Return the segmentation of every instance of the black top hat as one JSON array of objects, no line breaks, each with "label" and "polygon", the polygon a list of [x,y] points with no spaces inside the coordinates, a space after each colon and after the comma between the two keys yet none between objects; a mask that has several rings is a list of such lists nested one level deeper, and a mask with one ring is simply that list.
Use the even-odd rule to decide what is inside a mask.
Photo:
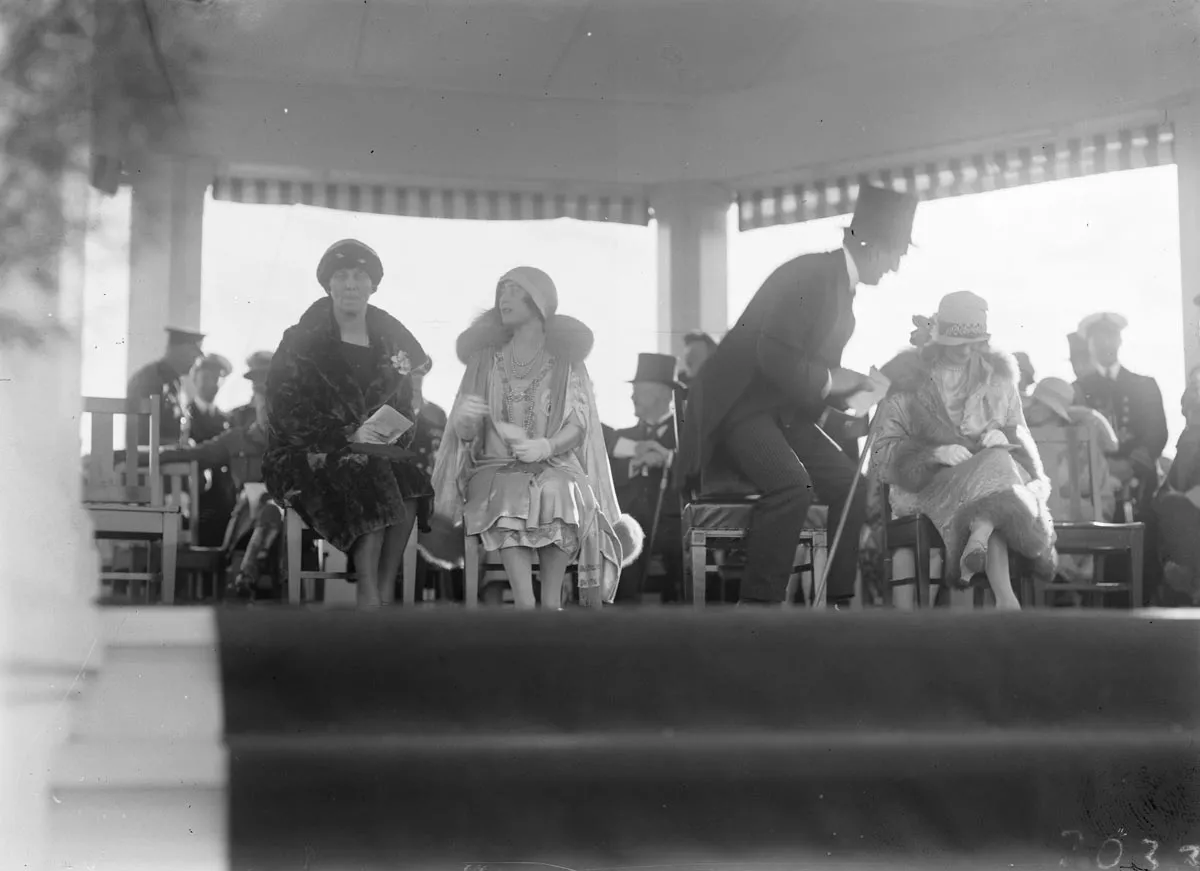
[{"label": "black top hat", "polygon": [[654,353],[641,353],[638,357],[637,369],[631,382],[650,382],[663,384],[674,388],[682,386],[676,377],[677,361],[674,356]]},{"label": "black top hat", "polygon": [[193,330],[171,327],[165,327],[168,337],[168,344],[173,345],[189,344],[201,345],[205,337],[205,334]]},{"label": "black top hat", "polygon": [[862,186],[859,190],[850,229],[857,241],[897,247],[911,244],[911,233],[918,201],[915,195],[872,186]]}]

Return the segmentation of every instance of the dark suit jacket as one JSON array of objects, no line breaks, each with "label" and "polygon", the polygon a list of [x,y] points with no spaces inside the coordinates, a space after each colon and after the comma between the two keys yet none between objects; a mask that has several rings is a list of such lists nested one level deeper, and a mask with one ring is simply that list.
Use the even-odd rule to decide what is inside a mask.
[{"label": "dark suit jacket", "polygon": [[[157,394],[161,396],[159,437],[161,446],[173,446],[179,443],[184,413],[179,394],[181,378],[162,360],[142,366],[130,379],[127,386],[127,399],[138,399]],[[149,425],[143,420],[139,425],[139,442],[144,445],[149,443]]]},{"label": "dark suit jacket", "polygon": [[1168,432],[1161,392],[1153,378],[1135,374],[1122,367],[1115,382],[1098,373],[1088,374],[1076,383],[1088,406],[1099,411],[1109,419],[1118,436],[1119,446],[1116,456],[1127,457],[1136,448],[1143,448],[1153,461],[1159,458],[1168,441]]},{"label": "dark suit jacket", "polygon": [[1135,449],[1142,448],[1152,461],[1150,465],[1138,462],[1133,463],[1137,484],[1133,493],[1135,515],[1139,516],[1148,505],[1158,484],[1158,472],[1156,462],[1168,442],[1168,432],[1161,392],[1153,378],[1132,373],[1122,366],[1115,381],[1099,373],[1088,374],[1075,384],[1088,406],[1101,412],[1111,423],[1118,437],[1119,447],[1114,456],[1128,458]]},{"label": "dark suit jacket", "polygon": [[188,415],[190,423],[189,431],[192,440],[198,444],[211,440],[227,430],[230,426],[230,416],[226,413],[215,407],[203,411],[193,400],[188,406]]},{"label": "dark suit jacket", "polygon": [[723,427],[757,412],[778,409],[801,419],[817,421],[826,405],[822,395],[831,369],[840,366],[842,353],[855,325],[844,250],[800,256],[780,266],[770,275],[691,384],[678,459],[679,480],[693,483],[709,463]]}]

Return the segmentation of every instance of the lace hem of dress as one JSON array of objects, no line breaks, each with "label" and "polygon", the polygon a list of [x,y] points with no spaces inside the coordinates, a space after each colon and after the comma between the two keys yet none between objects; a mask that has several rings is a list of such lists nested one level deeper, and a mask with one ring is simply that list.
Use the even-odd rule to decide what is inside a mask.
[{"label": "lace hem of dress", "polygon": [[555,546],[569,554],[575,554],[579,548],[578,533],[576,527],[559,519],[555,519],[549,523],[541,526],[529,528],[512,528],[503,526],[499,523],[481,533],[480,538],[485,548],[490,551],[514,547],[538,549],[551,546]]}]

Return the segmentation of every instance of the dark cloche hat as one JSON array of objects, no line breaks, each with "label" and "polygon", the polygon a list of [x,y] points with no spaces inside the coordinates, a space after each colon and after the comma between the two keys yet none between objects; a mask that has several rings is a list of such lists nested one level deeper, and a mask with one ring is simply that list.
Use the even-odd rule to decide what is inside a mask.
[{"label": "dark cloche hat", "polygon": [[338,269],[354,266],[362,266],[371,278],[373,286],[378,288],[383,276],[383,266],[378,254],[366,244],[354,239],[343,239],[333,244],[322,256],[317,267],[317,277],[319,284],[327,290],[330,279]]}]

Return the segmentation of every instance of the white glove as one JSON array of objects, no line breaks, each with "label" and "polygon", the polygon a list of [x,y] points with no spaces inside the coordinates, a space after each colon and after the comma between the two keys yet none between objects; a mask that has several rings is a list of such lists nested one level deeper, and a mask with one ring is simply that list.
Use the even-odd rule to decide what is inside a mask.
[{"label": "white glove", "polygon": [[477,432],[479,421],[490,413],[489,405],[480,397],[469,393],[462,397],[452,413],[452,427],[459,437],[465,439],[473,438]]},{"label": "white glove", "polygon": [[953,444],[938,446],[934,451],[934,458],[940,463],[947,466],[955,466],[971,458],[972,454],[969,450],[961,445]]},{"label": "white glove", "polygon": [[984,433],[981,439],[981,445],[985,448],[1007,446],[1009,443],[1003,432],[997,429],[990,429]]},{"label": "white glove", "polygon": [[553,447],[548,439],[543,438],[517,442],[512,445],[513,454],[518,460],[524,463],[534,463],[546,461],[553,455]]}]

